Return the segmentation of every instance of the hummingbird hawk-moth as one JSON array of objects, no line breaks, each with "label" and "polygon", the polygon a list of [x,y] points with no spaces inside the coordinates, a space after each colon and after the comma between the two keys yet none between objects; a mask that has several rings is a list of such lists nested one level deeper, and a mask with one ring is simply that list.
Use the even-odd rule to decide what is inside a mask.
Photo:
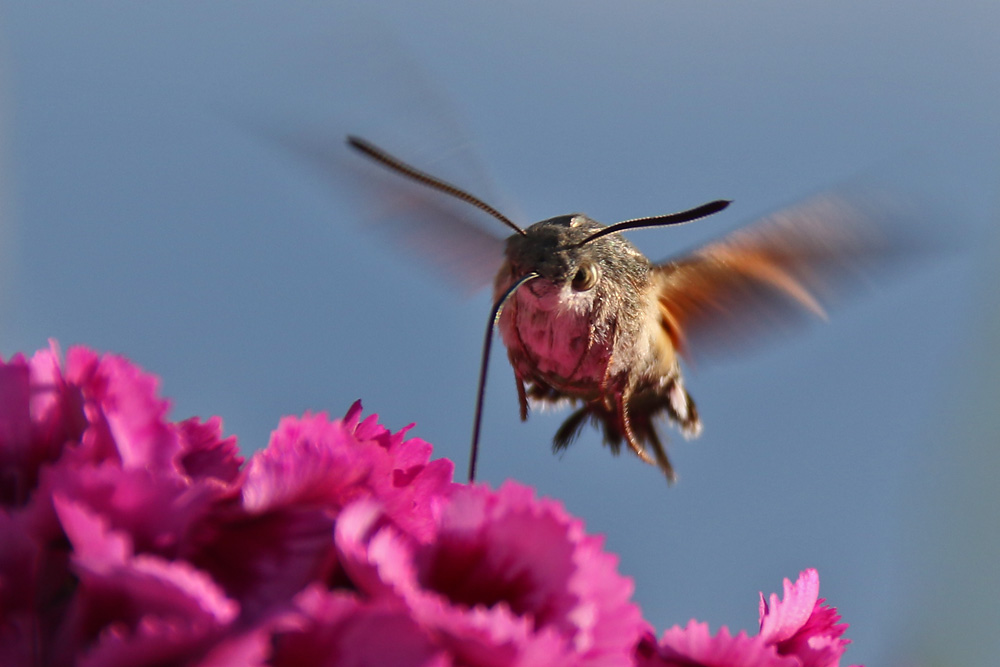
[{"label": "hummingbird hawk-moth", "polygon": [[527,419],[529,404],[571,403],[576,407],[554,435],[553,450],[565,450],[588,422],[600,428],[605,442],[616,455],[624,442],[642,461],[659,467],[670,483],[676,475],[654,422],[663,415],[687,438],[697,437],[703,428],[695,404],[684,384],[680,361],[701,344],[745,338],[784,322],[797,312],[825,315],[816,295],[857,260],[878,245],[855,224],[859,217],[848,202],[834,197],[817,201],[740,230],[684,256],[654,264],[620,234],[625,230],[685,223],[723,210],[730,202],[720,199],[680,213],[628,220],[605,226],[581,214],[560,215],[522,228],[482,200],[449,183],[409,165],[363,139],[348,136],[348,145],[397,173],[477,207],[514,230],[505,243],[504,258],[493,284],[495,303],[484,346],[469,467],[469,481],[474,480],[487,361],[494,326],[498,327],[516,378],[521,420]]}]

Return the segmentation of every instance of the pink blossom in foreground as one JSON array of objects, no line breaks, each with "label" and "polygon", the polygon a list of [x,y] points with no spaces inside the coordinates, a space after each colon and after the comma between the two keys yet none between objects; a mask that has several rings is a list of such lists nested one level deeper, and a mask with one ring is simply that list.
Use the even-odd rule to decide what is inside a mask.
[{"label": "pink blossom in foreground", "polygon": [[760,593],[760,633],[754,637],[742,632],[733,636],[725,626],[715,635],[711,634],[707,624],[691,621],[684,627],[676,626],[666,631],[657,646],[649,636],[639,652],[645,658],[640,664],[650,667],[655,665],[673,667],[837,667],[849,641],[841,638],[848,625],[837,623],[839,617],[834,609],[823,604],[824,600],[818,598],[819,580],[816,570],[803,571],[796,582],[784,581],[784,600],[772,594],[768,603]]},{"label": "pink blossom in foreground", "polygon": [[847,644],[837,613],[818,598],[818,575],[809,569],[784,586],[783,598],[760,596],[760,632],[754,637],[693,622],[666,631],[658,643],[631,598],[633,582],[617,572],[617,559],[558,503],[511,482],[496,490],[452,483],[452,462],[430,459],[430,444],[384,428],[355,404],[341,421],[319,414],[283,418],[266,446],[244,465],[233,438],[223,438],[220,419],[168,421],[168,403],[157,396],[157,380],[123,358],[71,347],[62,365],[55,344],[27,359],[19,355],[0,365],[0,665],[389,665],[443,667],[454,665],[762,665],[816,667],[837,666]]},{"label": "pink blossom in foreground", "polygon": [[395,600],[464,664],[517,664],[578,665],[629,664],[637,640],[647,628],[636,605],[630,602],[633,583],[616,572],[616,558],[602,551],[600,538],[585,535],[581,521],[571,518],[558,502],[536,499],[530,489],[509,482],[494,493],[483,487],[465,487],[455,491],[442,512],[434,542],[422,544],[384,521],[378,503],[359,503],[346,511],[337,527],[337,544],[350,577],[371,600]]}]

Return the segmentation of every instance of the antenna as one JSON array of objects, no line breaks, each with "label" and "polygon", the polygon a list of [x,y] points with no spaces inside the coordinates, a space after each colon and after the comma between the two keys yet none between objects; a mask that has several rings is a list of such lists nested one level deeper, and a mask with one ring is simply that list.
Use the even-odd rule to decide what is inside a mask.
[{"label": "antenna", "polygon": [[716,200],[685,211],[665,215],[631,219],[614,224],[597,231],[572,247],[581,247],[600,237],[630,229],[683,224],[714,214],[726,208],[732,202],[729,200]]},{"label": "antenna", "polygon": [[480,199],[455,186],[407,164],[371,143],[356,136],[348,135],[347,140],[348,145],[388,168],[396,172],[431,188],[438,190],[470,204],[499,220],[522,236],[526,234],[524,230],[497,210]]}]

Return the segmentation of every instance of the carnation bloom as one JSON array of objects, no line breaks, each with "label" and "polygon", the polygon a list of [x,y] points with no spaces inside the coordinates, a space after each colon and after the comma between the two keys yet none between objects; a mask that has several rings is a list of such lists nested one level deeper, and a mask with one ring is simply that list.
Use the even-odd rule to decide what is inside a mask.
[{"label": "carnation bloom", "polygon": [[0,664],[126,664],[154,656],[181,657],[205,652],[228,631],[239,611],[208,575],[180,558],[203,519],[238,491],[239,460],[234,439],[222,439],[220,421],[170,423],[165,420],[168,405],[155,395],[157,381],[120,357],[102,357],[82,347],[71,348],[63,371],[55,345],[28,360],[18,355],[0,367],[0,463],[3,505],[0,527]]},{"label": "carnation bloom", "polygon": [[602,551],[600,538],[585,535],[581,521],[569,517],[561,505],[553,501],[536,499],[530,489],[508,482],[495,493],[482,486],[457,489],[441,513],[435,541],[422,544],[384,520],[378,502],[359,503],[345,511],[337,529],[337,543],[350,576],[372,600],[396,600],[465,664],[513,664],[582,665],[629,664],[636,643],[648,626],[642,621],[638,607],[630,602],[633,583],[616,572],[616,558]]},{"label": "carnation bloom", "polygon": [[691,667],[837,667],[849,641],[841,637],[848,625],[836,623],[839,619],[835,609],[824,605],[824,600],[818,597],[819,579],[817,571],[810,569],[802,572],[795,584],[784,579],[784,600],[772,593],[769,602],[760,593],[760,633],[753,637],[742,632],[733,636],[725,626],[715,635],[710,634],[707,624],[690,621],[686,627],[675,626],[665,632],[657,647],[650,646],[650,637],[640,652],[645,654],[644,666]]},{"label": "carnation bloom", "polygon": [[768,665],[822,667],[837,665],[847,643],[835,611],[818,598],[818,576],[810,569],[784,588],[784,599],[762,597],[760,634],[710,633],[705,623],[670,628],[658,643],[631,598],[633,582],[617,572],[617,559],[556,501],[536,497],[530,489],[511,482],[496,490],[452,483],[453,463],[430,459],[430,444],[381,427],[375,414],[363,419],[357,403],[338,421],[319,413],[281,419],[267,446],[243,465],[234,438],[224,438],[220,419],[169,421],[169,404],[157,395],[157,380],[123,358],[74,346],[62,364],[55,344],[28,359],[19,355],[0,365],[0,664],[132,665],[136,664],[247,665],[393,665],[424,667],[459,665]]}]

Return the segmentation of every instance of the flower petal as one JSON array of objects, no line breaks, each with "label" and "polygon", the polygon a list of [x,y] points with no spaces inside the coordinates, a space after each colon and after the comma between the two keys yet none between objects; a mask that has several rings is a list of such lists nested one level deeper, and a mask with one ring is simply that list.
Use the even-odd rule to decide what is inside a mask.
[{"label": "flower petal", "polygon": [[54,505],[73,547],[72,563],[78,582],[71,609],[61,635],[64,645],[55,649],[57,662],[76,653],[75,647],[87,647],[80,664],[121,665],[189,659],[200,656],[228,633],[240,609],[211,578],[185,561],[133,554],[129,536],[109,528],[107,522],[78,503],[56,496]]},{"label": "flower petal", "polygon": [[816,570],[810,569],[802,572],[794,585],[786,578],[783,583],[784,597],[782,601],[773,593],[768,604],[760,594],[761,636],[768,644],[773,644],[781,655],[795,656],[804,667],[836,667],[850,641],[841,637],[849,626],[838,622],[840,617],[833,608],[823,604],[824,600],[818,598],[819,578]]},{"label": "flower petal", "polygon": [[799,663],[795,659],[781,656],[759,637],[749,637],[743,632],[733,635],[723,626],[715,636],[711,634],[707,623],[701,623],[691,620],[686,627],[675,626],[664,633],[660,643],[658,660],[651,663],[671,667],[798,667]]},{"label": "flower petal", "polygon": [[443,509],[434,542],[424,543],[402,532],[371,504],[353,506],[343,514],[337,528],[338,547],[351,578],[364,593],[376,599],[395,599],[405,604],[422,627],[428,628],[459,661],[491,664],[520,664],[537,660],[539,664],[628,664],[639,636],[647,627],[630,598],[632,583],[615,572],[615,559],[602,551],[600,539],[586,536],[581,522],[568,516],[560,503],[536,499],[530,489],[509,482],[495,493],[484,487],[463,487],[453,491]]},{"label": "flower petal", "polygon": [[243,460],[240,456],[235,437],[222,438],[222,420],[214,417],[203,422],[196,417],[180,422],[179,427],[183,453],[180,459],[181,468],[185,474],[196,479],[213,478],[229,484],[237,481]]},{"label": "flower petal", "polygon": [[452,664],[448,657],[401,607],[375,603],[364,603],[351,594],[330,592],[313,585],[295,598],[297,614],[295,625],[287,624],[287,631],[279,633],[275,643],[275,654],[272,662],[276,667],[306,665],[327,665],[341,667],[361,667],[369,665],[390,665],[402,667],[445,667]]}]

